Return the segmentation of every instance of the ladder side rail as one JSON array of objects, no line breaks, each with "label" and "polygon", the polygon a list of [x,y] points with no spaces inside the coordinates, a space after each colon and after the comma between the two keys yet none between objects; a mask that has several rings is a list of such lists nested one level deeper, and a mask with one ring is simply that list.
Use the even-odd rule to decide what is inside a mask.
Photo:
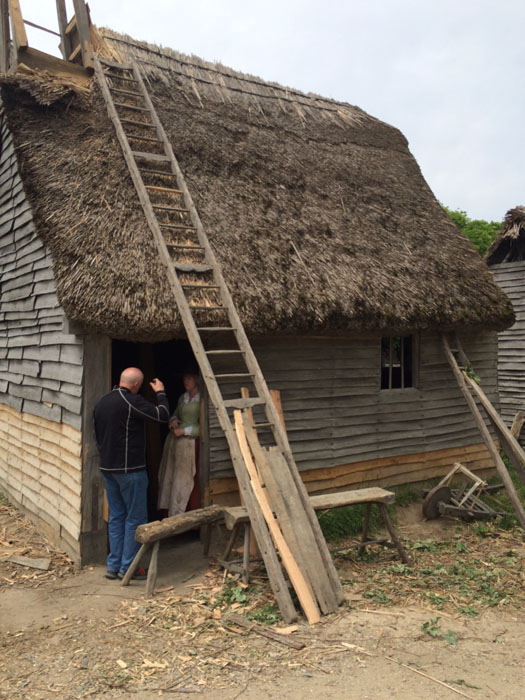
[{"label": "ladder side rail", "polygon": [[502,479],[517,516],[522,528],[525,529],[525,512],[506,467],[503,461],[473,397],[464,378],[463,374],[450,348],[447,338],[443,334],[442,339],[442,344],[445,355],[457,381],[459,387],[465,399],[473,417],[495,465]]},{"label": "ladder side rail", "polygon": [[273,574],[271,581],[273,589],[280,606],[283,617],[289,621],[296,619],[296,614],[274,547],[265,545],[269,537],[261,520],[255,497],[251,490],[239,444],[231,424],[210,364],[207,358],[182,288],[173,268],[169,254],[140,174],[118,116],[99,61],[95,56],[95,70],[112,120],[129,169],[147,219],[159,249],[163,263],[167,268],[169,282],[176,298],[184,325],[211,398],[214,403],[221,426],[227,438],[239,486],[252,515],[255,534],[261,544],[261,551],[264,555],[265,564]]},{"label": "ladder side rail", "polygon": [[161,257],[162,262],[166,268],[168,280],[176,299],[189,340],[196,357],[212,401],[217,411],[221,427],[226,434],[231,433],[230,441],[234,446],[237,442],[226,410],[222,405],[222,400],[212,367],[206,355],[203,344],[194,322],[189,306],[180,282],[175,272],[169,253],[140,173],[132,154],[130,146],[122,127],[101,67],[98,58],[95,58],[95,68],[98,79],[126,161],[148,223],[151,229]]},{"label": "ladder side rail", "polygon": [[259,395],[265,402],[265,410],[277,445],[284,455],[297,487],[301,500],[306,511],[339,601],[344,601],[344,592],[316,515],[313,509],[306,489],[296,466],[286,433],[282,426],[280,417],[272,399],[267,385],[243,326],[223,276],[221,267],[217,260],[206,234],[172,147],[152,102],[137,65],[133,62],[133,72],[149,109],[159,137],[163,142],[166,154],[170,159],[172,170],[176,178],[178,188],[183,192],[184,201],[196,230],[200,243],[205,249],[207,258],[214,270],[215,280],[220,289],[221,295],[226,308],[239,345],[245,354],[245,363],[252,375],[255,387]]},{"label": "ladder side rail", "polygon": [[247,336],[224,278],[221,267],[210,244],[179,165],[167,135],[161,123],[138,68],[133,61],[132,67],[133,71],[150,112],[158,134],[163,143],[166,155],[170,158],[171,167],[176,178],[178,188],[183,192],[184,201],[196,230],[199,241],[205,250],[207,259],[213,268],[216,283],[220,289],[221,296],[236,336],[239,346],[245,355],[245,362],[248,369],[253,375],[255,387],[259,395],[265,402],[265,411],[272,428],[276,442],[287,458],[287,462],[293,461],[293,457],[286,433],[282,427],[280,417],[269,392],[266,382]]}]

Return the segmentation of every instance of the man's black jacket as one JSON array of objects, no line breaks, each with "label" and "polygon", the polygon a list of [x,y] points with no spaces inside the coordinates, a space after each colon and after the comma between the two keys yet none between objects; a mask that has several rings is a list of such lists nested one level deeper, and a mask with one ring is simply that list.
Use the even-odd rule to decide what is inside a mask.
[{"label": "man's black jacket", "polygon": [[164,423],[168,422],[170,417],[168,400],[164,391],[157,392],[158,407],[151,403],[138,394],[134,394],[124,387],[116,387],[97,402],[94,412],[95,434],[100,456],[100,465],[102,470],[123,473],[140,470],[146,468],[145,452],[145,434],[144,421],[149,420]]}]

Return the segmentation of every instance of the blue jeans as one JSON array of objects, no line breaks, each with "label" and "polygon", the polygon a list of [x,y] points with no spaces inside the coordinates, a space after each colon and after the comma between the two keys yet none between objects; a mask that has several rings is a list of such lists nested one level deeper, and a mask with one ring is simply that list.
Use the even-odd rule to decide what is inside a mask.
[{"label": "blue jeans", "polygon": [[148,475],[145,469],[136,472],[118,473],[103,472],[109,509],[109,518],[108,529],[110,552],[106,560],[107,570],[114,572],[124,574],[133,560],[140,547],[139,543],[135,541],[135,532],[138,526],[148,521],[147,504]]}]

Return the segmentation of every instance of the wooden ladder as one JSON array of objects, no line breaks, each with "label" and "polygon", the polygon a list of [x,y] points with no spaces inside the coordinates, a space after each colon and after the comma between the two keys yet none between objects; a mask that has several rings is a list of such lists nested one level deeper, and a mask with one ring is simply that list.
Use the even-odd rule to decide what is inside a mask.
[{"label": "wooden ladder", "polygon": [[[259,415],[254,427],[265,432],[266,441],[276,446],[288,466],[311,527],[336,599],[325,611],[330,613],[344,598],[340,582],[304,485],[298,471],[281,421],[224,279],[220,266],[211,247],[173,151],[136,64],[124,65],[94,56],[94,61],[97,78],[148,224],[156,244],[188,338],[222,429],[227,439],[235,472],[270,579],[278,603],[285,620],[295,620],[296,613],[265,521],[256,501],[233,425],[233,411],[250,409]],[[248,384],[251,389],[249,398],[240,397],[240,388]],[[228,362],[228,371],[216,370],[221,363]],[[216,349],[205,349],[211,341]]]}]

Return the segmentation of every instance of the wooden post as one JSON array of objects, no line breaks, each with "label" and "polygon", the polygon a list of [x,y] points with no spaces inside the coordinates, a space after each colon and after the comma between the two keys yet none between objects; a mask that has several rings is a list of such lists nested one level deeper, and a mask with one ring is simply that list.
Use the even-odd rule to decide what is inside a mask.
[{"label": "wooden post", "polygon": [[286,428],[283,411],[282,406],[280,391],[278,390],[270,390],[270,395],[279,416],[283,429],[286,435]]},{"label": "wooden post", "polygon": [[82,475],[81,508],[81,565],[104,561],[107,551],[107,536],[103,510],[104,506],[104,484],[100,468],[100,460],[93,429],[93,411],[96,403],[101,396],[111,390],[111,340],[105,336],[85,335],[84,340],[84,370],[82,394]]},{"label": "wooden post", "polygon": [[92,45],[91,45],[90,22],[88,11],[84,0],[73,0],[73,4],[74,8],[78,33],[82,56],[82,63],[84,67],[90,68],[94,68]]},{"label": "wooden post", "polygon": [[9,0],[10,13],[13,30],[13,38],[15,46],[17,50],[22,50],[28,47],[28,43],[27,36],[20,7],[19,0]]},{"label": "wooden post", "polygon": [[64,60],[68,60],[72,50],[70,36],[65,32],[68,24],[65,0],[56,0],[57,14],[58,17],[59,31],[61,38],[60,50],[61,50]]},{"label": "wooden post", "polygon": [[4,73],[8,73],[9,69],[10,49],[10,38],[9,15],[9,5],[8,0],[1,0],[0,5],[0,72]]},{"label": "wooden post", "polygon": [[523,411],[518,411],[515,416],[511,428],[511,433],[516,440],[519,440],[520,434],[523,427],[525,420],[525,415]]},{"label": "wooden post", "polygon": [[442,335],[442,343],[446,357],[452,369],[458,384],[470,409],[475,422],[481,434],[497,469],[502,479],[517,516],[523,529],[525,530],[525,512],[517,494],[512,481],[497,449],[493,441],[489,431],[468,388],[463,375],[453,355],[446,337]]}]

